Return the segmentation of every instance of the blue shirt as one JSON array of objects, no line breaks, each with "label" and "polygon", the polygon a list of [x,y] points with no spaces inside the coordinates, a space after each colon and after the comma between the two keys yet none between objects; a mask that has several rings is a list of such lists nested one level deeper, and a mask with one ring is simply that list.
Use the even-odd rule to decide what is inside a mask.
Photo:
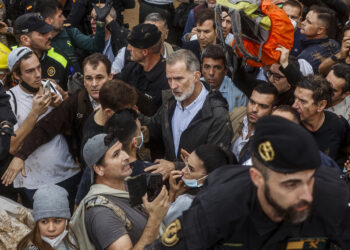
[{"label": "blue shirt", "polygon": [[182,133],[186,130],[188,126],[195,116],[202,108],[207,96],[209,92],[202,83],[202,89],[199,95],[191,104],[184,108],[182,106],[182,102],[178,101],[177,101],[174,113],[172,119],[172,129],[174,144],[174,146],[176,154],[177,154],[179,147],[180,140]]},{"label": "blue shirt", "polygon": [[115,57],[112,49],[111,42],[111,36],[107,41],[105,45],[105,47],[103,51],[103,55],[106,55],[111,62],[112,64],[114,61]]},{"label": "blue shirt", "polygon": [[[245,94],[240,90],[236,87],[231,78],[226,75],[219,89],[218,90],[227,101],[229,106],[229,112],[230,112],[236,107],[243,106],[247,106],[249,100]],[[200,80],[205,81],[204,77],[203,76]]]},{"label": "blue shirt", "polygon": [[239,90],[228,76],[225,76],[225,77],[219,89],[219,91],[222,95],[227,101],[229,106],[229,112],[230,112],[236,107],[243,106],[247,106],[248,102],[248,98],[247,97],[243,92]]}]

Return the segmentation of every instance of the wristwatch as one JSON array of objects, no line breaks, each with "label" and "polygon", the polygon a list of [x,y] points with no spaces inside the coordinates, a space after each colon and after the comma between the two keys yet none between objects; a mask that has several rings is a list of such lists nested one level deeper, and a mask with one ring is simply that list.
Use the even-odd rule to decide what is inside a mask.
[{"label": "wristwatch", "polygon": [[331,58],[334,62],[339,63],[341,60],[336,57],[337,56],[333,54],[331,57]]}]

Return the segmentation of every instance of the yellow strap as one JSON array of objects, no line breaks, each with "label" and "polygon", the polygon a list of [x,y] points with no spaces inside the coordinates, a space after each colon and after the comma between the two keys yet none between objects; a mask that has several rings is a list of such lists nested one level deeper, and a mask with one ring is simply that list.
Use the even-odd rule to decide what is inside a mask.
[{"label": "yellow strap", "polygon": [[53,47],[48,51],[47,56],[48,56],[54,59],[61,64],[62,64],[63,67],[66,68],[68,62],[65,57],[58,53],[54,51],[54,48]]}]

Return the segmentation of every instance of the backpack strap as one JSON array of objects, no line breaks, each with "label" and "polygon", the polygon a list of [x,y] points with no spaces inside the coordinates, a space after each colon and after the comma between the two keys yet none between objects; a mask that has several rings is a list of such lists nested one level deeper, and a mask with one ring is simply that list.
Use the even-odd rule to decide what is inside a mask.
[{"label": "backpack strap", "polygon": [[86,208],[87,210],[93,207],[98,206],[103,206],[108,208],[112,210],[117,217],[121,220],[128,232],[129,230],[129,232],[133,229],[131,221],[128,218],[123,210],[117,205],[109,200],[105,197],[101,195],[96,195],[98,196],[93,196],[93,197],[86,201]]},{"label": "backpack strap", "polygon": [[17,115],[17,101],[15,96],[13,92],[11,91],[13,90],[9,90],[10,93],[13,98],[14,102],[15,110],[14,109],[15,112],[16,117]]}]

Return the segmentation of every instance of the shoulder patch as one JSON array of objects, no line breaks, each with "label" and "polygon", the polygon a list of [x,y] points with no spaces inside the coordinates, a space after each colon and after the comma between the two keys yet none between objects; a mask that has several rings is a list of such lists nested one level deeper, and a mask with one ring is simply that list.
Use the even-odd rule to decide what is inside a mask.
[{"label": "shoulder patch", "polygon": [[181,224],[179,219],[176,219],[176,220],[169,224],[162,236],[162,237],[161,241],[163,245],[167,247],[171,247],[175,245],[179,242],[178,231],[181,230]]},{"label": "shoulder patch", "polygon": [[48,76],[52,77],[53,76],[55,75],[56,71],[55,67],[51,66],[47,69],[47,72]]}]

